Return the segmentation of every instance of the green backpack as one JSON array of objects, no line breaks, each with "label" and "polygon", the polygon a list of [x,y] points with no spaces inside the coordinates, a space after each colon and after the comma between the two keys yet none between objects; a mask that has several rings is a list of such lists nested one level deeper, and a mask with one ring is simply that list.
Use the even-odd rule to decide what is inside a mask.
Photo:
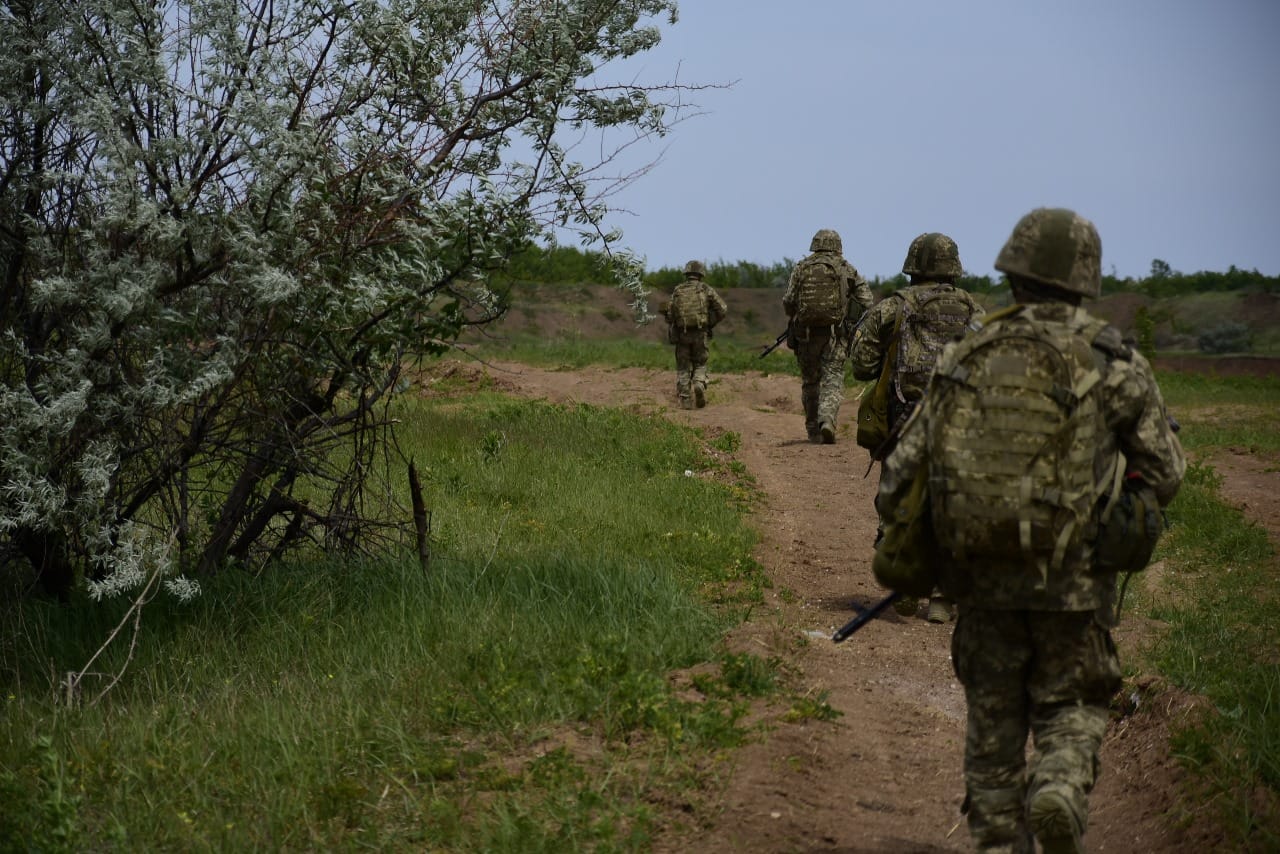
[{"label": "green backpack", "polygon": [[845,317],[848,297],[846,277],[834,262],[817,256],[800,261],[796,269],[796,310],[792,320],[799,326],[829,326],[841,323]]},{"label": "green backpack", "polygon": [[930,388],[929,479],[933,525],[940,545],[961,568],[995,565],[1033,567],[1026,578],[989,581],[1006,589],[1043,587],[1047,575],[1082,557],[1096,528],[1094,513],[1098,499],[1108,491],[1115,462],[1099,456],[1107,428],[1099,399],[1101,362],[1091,343],[1107,325],[1080,312],[1065,322],[1040,321],[1016,305],[955,344],[950,370],[936,375]]},{"label": "green backpack", "polygon": [[686,281],[677,285],[673,292],[668,314],[671,325],[679,330],[705,329],[708,325],[708,297],[705,285],[697,281]]}]

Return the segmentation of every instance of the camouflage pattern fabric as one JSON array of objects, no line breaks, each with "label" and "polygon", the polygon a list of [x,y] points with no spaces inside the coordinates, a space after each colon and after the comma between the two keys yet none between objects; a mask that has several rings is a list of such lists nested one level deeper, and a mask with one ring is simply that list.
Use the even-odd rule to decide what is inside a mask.
[{"label": "camouflage pattern fabric", "polygon": [[[857,322],[875,300],[868,284],[855,267],[837,252],[822,249],[796,263],[783,298],[784,311],[792,321],[795,343],[794,350],[801,375],[801,396],[808,436],[814,438],[823,419],[835,426],[844,391],[844,373],[850,340],[847,330]],[[806,288],[804,268],[816,261],[833,266],[844,280],[842,289],[846,302],[843,312],[844,323],[810,326],[794,323]]]},{"label": "camouflage pattern fabric", "polygon": [[[1090,548],[1065,562],[1063,581],[1041,590],[1007,597],[1002,588],[1005,579],[1028,571],[1029,559],[950,567],[952,556],[943,561],[944,592],[954,594],[960,614],[953,637],[952,654],[957,676],[965,687],[968,716],[965,755],[965,773],[971,835],[982,849],[1031,852],[1026,816],[1029,801],[1042,789],[1063,795],[1081,831],[1087,824],[1087,797],[1098,772],[1097,752],[1106,726],[1108,701],[1119,685],[1120,669],[1108,630],[1114,619],[1115,575],[1095,571]],[[1098,401],[1108,433],[1097,445],[1099,454],[1123,452],[1130,468],[1145,480],[1162,507],[1175,497],[1187,465],[1148,362],[1121,342],[1119,333],[1110,328],[1092,341],[1102,376],[1098,386]],[[929,464],[936,383],[955,366],[956,343],[944,349],[928,392],[883,465],[877,503],[882,514],[893,515],[921,467]],[[1039,321],[1085,323],[1084,311],[1064,303],[1033,303],[1022,309]],[[1035,752],[1029,768],[1024,760],[1028,732],[1034,737]],[[961,590],[948,589],[956,580],[953,569],[969,575]],[[997,315],[988,326],[1006,322]]]},{"label": "camouflage pattern fabric", "polygon": [[907,287],[898,292],[902,299],[899,341],[893,381],[895,397],[900,404],[909,405],[920,399],[943,347],[950,341],[962,336],[973,319],[984,315],[984,309],[976,303],[968,292],[948,284],[922,284]]},{"label": "camouflage pattern fabric", "polygon": [[[964,770],[970,833],[980,849],[1003,847],[1031,852],[1024,805],[1042,786],[1053,786],[1065,791],[1082,829],[1088,825],[1087,794],[1092,790],[1098,771],[1097,755],[1107,726],[1109,701],[1121,683],[1121,668],[1110,634],[1090,612],[1007,611],[961,606],[951,644],[954,669],[965,690],[967,710]],[[1034,752],[1027,768],[1025,746],[1029,733],[1034,739]]]},{"label": "camouflage pattern fabric", "polygon": [[[969,314],[966,323],[983,315],[985,311],[965,290],[937,283],[921,283],[900,289],[870,308],[859,324],[851,346],[849,356],[852,372],[856,380],[871,381],[878,379],[891,342],[894,327],[900,315],[909,316],[912,304],[917,304],[926,296],[944,293],[948,301],[947,312],[959,312],[967,307]],[[931,365],[940,351],[939,333],[932,333],[927,337],[917,334],[913,343],[907,343],[908,334],[905,327],[900,337],[900,352],[893,379],[897,413],[891,412],[891,423],[904,418],[923,392]]]},{"label": "camouflage pattern fabric", "polygon": [[[1140,474],[1163,507],[1174,497],[1185,473],[1186,461],[1180,443],[1168,423],[1166,409],[1150,366],[1141,354],[1124,346],[1113,327],[1096,338],[1094,346],[1102,363],[1102,377],[1098,385],[1098,402],[1107,431],[1094,445],[1096,470],[1111,470],[1117,450],[1125,455],[1129,470]],[[944,590],[959,602],[985,607],[1073,611],[1090,611],[1111,605],[1115,586],[1114,575],[1092,572],[1092,544],[1082,551],[1067,556],[1061,570],[1039,586],[1030,580],[1040,574],[1040,568],[1014,558],[1003,564],[990,562],[967,567],[957,562],[944,568]],[[956,344],[943,352],[921,412],[903,430],[893,451],[883,463],[878,503],[883,512],[891,512],[899,496],[906,491],[918,465],[927,465],[932,451],[928,445],[934,413],[933,384],[955,367]],[[1046,322],[1086,324],[1093,319],[1083,310],[1060,302],[1025,306],[1025,314]],[[1013,584],[1009,580],[1020,577],[1029,582]],[[990,326],[1005,322],[997,318]],[[935,524],[939,521],[935,506]]]},{"label": "camouflage pattern fabric", "polygon": [[668,311],[670,323],[677,328],[684,330],[707,329],[709,320],[709,309],[707,295],[707,288],[700,280],[690,279],[677,285],[673,292]]},{"label": "camouflage pattern fabric", "polygon": [[680,330],[675,333],[676,383],[676,394],[682,405],[690,403],[695,388],[700,388],[705,392],[707,381],[708,348],[706,331],[701,330]]},{"label": "camouflage pattern fabric", "polygon": [[[705,394],[707,382],[708,332],[723,320],[728,310],[726,302],[714,289],[692,275],[674,289],[672,302],[663,310],[668,322],[668,341],[674,345],[676,360],[676,392],[682,405],[688,405],[698,390]],[[696,294],[698,302],[705,307],[706,315],[705,325],[686,328],[679,323],[675,307],[676,295],[683,289],[687,293]]]},{"label": "camouflage pattern fabric", "polygon": [[839,333],[838,327],[814,327],[797,332],[794,350],[801,375],[801,395],[807,433],[812,439],[818,432],[820,423],[825,418],[834,424],[843,396],[843,370],[848,346],[846,338]]}]

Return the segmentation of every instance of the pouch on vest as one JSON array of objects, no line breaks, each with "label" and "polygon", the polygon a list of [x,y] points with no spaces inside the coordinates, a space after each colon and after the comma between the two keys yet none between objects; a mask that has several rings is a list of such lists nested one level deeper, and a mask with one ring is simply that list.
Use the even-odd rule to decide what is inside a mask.
[{"label": "pouch on vest", "polygon": [[875,386],[861,398],[857,414],[856,444],[873,452],[883,447],[890,435],[889,410],[901,317],[899,312],[886,349],[881,374]]},{"label": "pouch on vest", "polygon": [[[1114,488],[1101,508],[1092,566],[1096,572],[1106,574],[1139,572],[1147,566],[1165,526],[1163,516],[1153,489],[1140,478],[1126,478]],[[1123,471],[1122,456],[1117,471],[1117,479]]]},{"label": "pouch on vest", "polygon": [[884,535],[876,548],[872,563],[873,574],[881,585],[910,597],[928,597],[938,583],[939,551],[933,528],[928,488],[928,466],[921,464],[906,494],[884,519]]}]

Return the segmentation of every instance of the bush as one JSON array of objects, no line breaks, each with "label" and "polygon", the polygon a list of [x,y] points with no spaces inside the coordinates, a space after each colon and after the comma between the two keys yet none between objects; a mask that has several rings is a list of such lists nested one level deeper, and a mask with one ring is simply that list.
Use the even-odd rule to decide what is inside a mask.
[{"label": "bush", "polygon": [[1250,350],[1250,330],[1246,325],[1238,322],[1226,322],[1203,333],[1198,338],[1198,346],[1203,352],[1215,354],[1246,352]]}]

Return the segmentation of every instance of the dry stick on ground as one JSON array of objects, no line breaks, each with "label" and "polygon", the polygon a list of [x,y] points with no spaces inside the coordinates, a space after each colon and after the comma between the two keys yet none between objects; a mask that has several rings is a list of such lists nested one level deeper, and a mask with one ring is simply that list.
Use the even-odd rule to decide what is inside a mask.
[{"label": "dry stick on ground", "polygon": [[96,660],[111,644],[132,617],[134,624],[127,656],[125,661],[109,683],[90,703],[90,707],[96,706],[121,679],[131,661],[137,645],[142,609],[154,596],[156,586],[162,573],[157,569],[150,576],[140,592],[115,628],[78,673],[69,673],[66,681],[67,703],[72,706],[82,678],[89,674],[89,669]]}]

